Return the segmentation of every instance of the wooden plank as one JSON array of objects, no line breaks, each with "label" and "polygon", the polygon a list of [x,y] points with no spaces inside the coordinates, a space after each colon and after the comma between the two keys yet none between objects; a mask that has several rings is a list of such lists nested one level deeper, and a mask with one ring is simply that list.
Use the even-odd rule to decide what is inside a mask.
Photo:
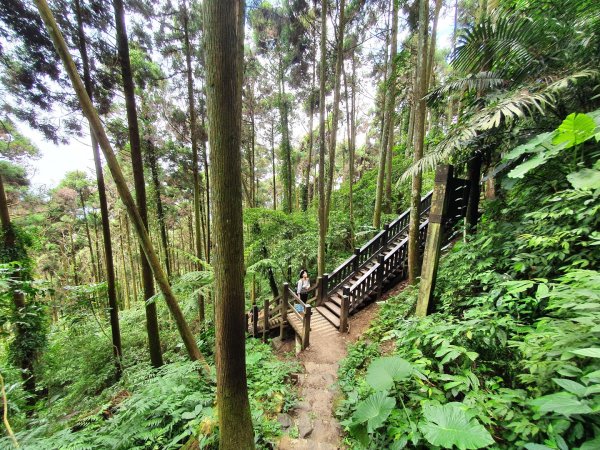
[{"label": "wooden plank", "polygon": [[333,313],[323,306],[320,306],[316,308],[317,311],[334,326],[339,329],[340,323],[340,322],[339,318],[334,315]]}]

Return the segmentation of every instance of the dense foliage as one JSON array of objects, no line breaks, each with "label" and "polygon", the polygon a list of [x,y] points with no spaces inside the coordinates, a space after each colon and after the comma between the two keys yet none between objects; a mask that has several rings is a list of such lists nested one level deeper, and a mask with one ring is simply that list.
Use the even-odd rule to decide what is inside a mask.
[{"label": "dense foliage", "polygon": [[600,344],[598,324],[600,307],[599,241],[600,215],[598,158],[600,149],[593,139],[596,128],[572,127],[573,114],[549,138],[560,148],[552,158],[535,165],[539,152],[550,152],[551,146],[536,146],[541,137],[512,153],[508,158],[524,154],[523,149],[535,153],[510,172],[516,179],[506,178],[502,198],[486,203],[478,235],[456,244],[442,261],[436,286],[437,312],[423,319],[408,316],[418,293],[414,290],[405,291],[384,304],[378,319],[365,338],[354,346],[340,369],[340,383],[345,396],[338,409],[352,447],[400,449],[408,445],[467,448],[590,449],[600,446],[598,411],[600,407]]}]

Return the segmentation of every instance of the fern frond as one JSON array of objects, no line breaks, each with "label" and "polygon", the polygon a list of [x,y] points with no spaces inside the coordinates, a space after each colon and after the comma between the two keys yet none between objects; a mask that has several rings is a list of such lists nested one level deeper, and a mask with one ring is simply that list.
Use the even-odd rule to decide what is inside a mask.
[{"label": "fern frond", "polygon": [[419,161],[409,166],[399,180],[399,184],[425,170],[432,169],[439,163],[446,160],[458,150],[467,148],[486,134],[501,127],[510,125],[516,121],[537,115],[544,115],[549,108],[553,108],[559,100],[564,101],[567,96],[573,93],[571,89],[580,83],[586,82],[596,89],[600,88],[600,71],[595,69],[585,69],[556,79],[549,78],[546,85],[542,87],[532,84],[510,92],[504,96],[453,127],[448,134],[433,150]]}]

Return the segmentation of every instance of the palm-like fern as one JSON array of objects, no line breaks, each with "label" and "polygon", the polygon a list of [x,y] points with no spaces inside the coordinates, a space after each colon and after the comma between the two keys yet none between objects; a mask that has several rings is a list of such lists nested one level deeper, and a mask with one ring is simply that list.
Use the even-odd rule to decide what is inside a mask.
[{"label": "palm-like fern", "polygon": [[432,91],[427,97],[430,102],[440,101],[455,93],[476,92],[477,101],[463,109],[457,123],[448,130],[446,137],[418,162],[410,166],[399,182],[423,170],[429,169],[460,151],[483,150],[486,143],[500,141],[501,129],[509,132],[520,119],[539,121],[550,109],[560,115],[565,104],[582,110],[593,108],[600,97],[600,73],[596,68],[600,59],[600,2],[588,0],[568,0],[530,3],[526,0],[519,3],[519,12],[500,9],[471,28],[463,31],[453,57],[452,65],[459,77]]}]

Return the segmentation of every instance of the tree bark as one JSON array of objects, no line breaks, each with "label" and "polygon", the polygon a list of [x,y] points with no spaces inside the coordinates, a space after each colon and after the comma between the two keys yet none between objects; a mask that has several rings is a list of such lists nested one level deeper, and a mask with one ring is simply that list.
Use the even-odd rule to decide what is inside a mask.
[{"label": "tree bark", "polygon": [[[200,211],[200,182],[198,158],[198,148],[197,121],[194,94],[194,85],[191,56],[192,52],[189,35],[188,14],[185,1],[182,3],[183,9],[184,48],[185,53],[187,78],[188,110],[190,122],[192,154],[192,158],[194,205],[195,248],[196,257],[200,260],[202,259],[201,220]],[[205,319],[204,300],[202,295],[198,295],[198,311],[200,322],[202,325]],[[202,270],[202,266],[199,262],[195,265],[198,271]]]},{"label": "tree bark", "polygon": [[[112,345],[116,364],[116,374],[119,379],[122,371],[121,359],[122,355],[122,348],[118,310],[115,273],[113,256],[107,199],[104,179],[98,144],[90,124],[90,132],[100,207],[102,226],[106,273],[108,303],[109,301]],[[91,101],[93,101],[93,89],[90,69],[90,65],[83,23],[80,1],[76,0],[75,3],[77,20],[78,44],[82,61],[84,84]],[[85,207],[81,193],[80,198],[86,221]]]},{"label": "tree bark", "polygon": [[[74,90],[80,101],[84,114],[90,123],[105,157],[121,199],[128,213],[132,220],[143,251],[151,266],[154,275],[168,307],[172,314],[189,356],[193,360],[202,361],[205,370],[210,374],[210,368],[206,363],[186,322],[182,312],[172,291],[166,275],[161,266],[139,211],[136,206],[117,159],[104,128],[79,76],[74,62],[70,54],[67,46],[50,9],[45,0],[35,0],[36,5],[45,24],[48,32],[71,80]],[[121,0],[115,0],[117,12],[116,16],[122,19],[120,26],[124,26],[124,18]]]},{"label": "tree bark", "polygon": [[335,157],[337,141],[337,135],[340,107],[340,92],[342,72],[342,66],[344,57],[343,50],[343,46],[345,23],[345,0],[339,0],[339,21],[337,33],[336,52],[336,61],[334,79],[334,92],[332,118],[331,124],[329,148],[329,162],[327,180],[327,187],[325,209],[325,229],[328,230],[329,220],[329,214],[331,207],[331,195],[333,187],[333,181],[335,169]]},{"label": "tree bark", "polygon": [[376,196],[373,218],[373,227],[379,229],[381,226],[381,216],[383,200],[385,176],[386,161],[390,136],[394,132],[389,130],[393,125],[393,118],[395,103],[395,58],[397,50],[398,7],[398,1],[392,0],[393,8],[392,12],[391,43],[389,66],[389,76],[387,80],[387,92],[385,104],[384,123],[379,161],[379,165],[377,181]]},{"label": "tree bark", "polygon": [[254,449],[254,440],[246,378],[245,351],[243,231],[241,179],[241,88],[243,65],[243,46],[244,2],[232,0],[205,0],[204,5],[205,47],[207,75],[207,101],[209,121],[209,134],[212,169],[211,173],[213,190],[212,214],[215,245],[214,269],[217,385],[217,402],[220,434],[219,449],[225,450]]},{"label": "tree bark", "polygon": [[[132,164],[137,208],[146,232],[148,232],[148,224],[146,194],[140,136],[137,115],[134,84],[129,55],[129,46],[126,28],[123,0],[113,0],[117,36],[118,58],[121,71],[126,106]],[[151,268],[147,258],[142,256],[141,266],[144,297],[146,301],[146,323],[151,361],[154,367],[159,367],[163,365],[163,361],[159,333],[156,302],[147,302],[155,294]]]},{"label": "tree bark", "polygon": [[325,268],[325,244],[327,232],[326,211],[325,182],[325,172],[324,168],[325,164],[325,106],[326,66],[326,48],[327,26],[327,2],[322,2],[321,11],[321,26],[320,49],[321,55],[320,59],[319,78],[320,89],[319,108],[319,173],[318,178],[319,200],[318,212],[319,224],[319,237],[317,261],[318,263],[318,277],[323,275]]},{"label": "tree bark", "polygon": [[[419,7],[419,22],[417,59],[418,63],[417,70],[417,86],[414,99],[415,105],[414,156],[413,161],[417,163],[422,158],[425,134],[425,123],[426,103],[424,99],[427,89],[428,54],[427,49],[428,14],[428,1],[420,0]],[[422,185],[422,176],[420,172],[412,177],[411,196],[411,205],[409,221],[408,254],[408,261],[409,283],[415,285],[420,271],[419,238],[420,214],[420,201]]]},{"label": "tree bark", "polygon": [[[4,263],[15,262],[20,265],[22,259],[27,257],[25,250],[18,239],[17,235],[11,222],[5,192],[2,176],[0,174],[0,220],[4,242],[3,257],[0,262]],[[18,355],[18,364],[20,368],[25,390],[31,395],[31,404],[35,403],[36,395],[36,379],[34,371],[35,354],[26,344]],[[27,325],[24,321],[20,320],[21,316],[27,314],[27,305],[25,299],[25,295],[20,289],[11,289],[15,314],[15,339],[20,343],[24,343],[36,339],[31,334]],[[23,281],[22,271],[17,270],[10,277],[16,282]]]}]

